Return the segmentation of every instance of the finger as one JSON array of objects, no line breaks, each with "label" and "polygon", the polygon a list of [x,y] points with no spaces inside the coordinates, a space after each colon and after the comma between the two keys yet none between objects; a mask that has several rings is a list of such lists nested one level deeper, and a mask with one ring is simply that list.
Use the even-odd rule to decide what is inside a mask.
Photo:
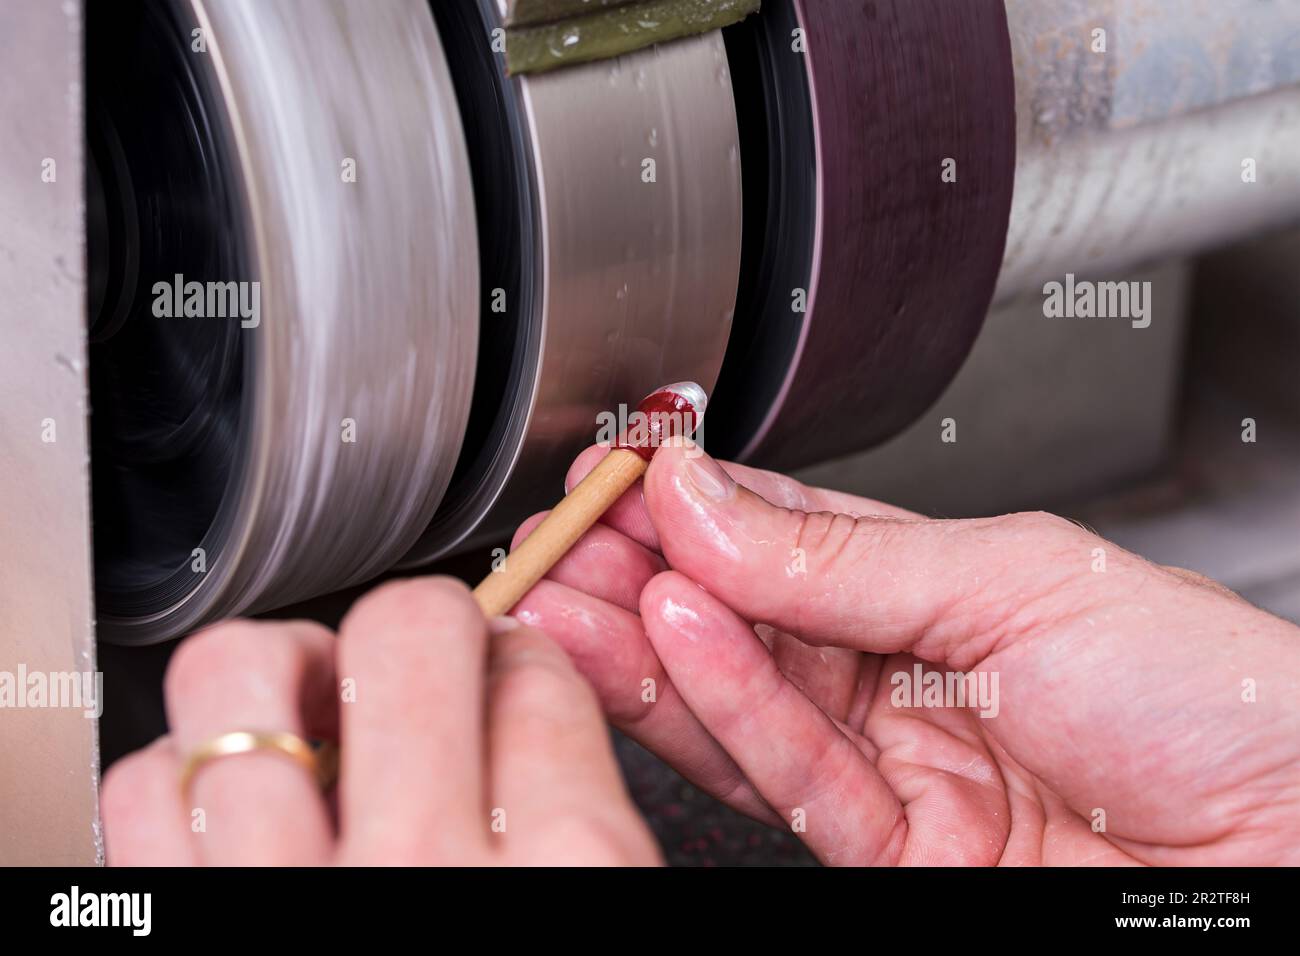
[{"label": "finger", "polygon": [[604,713],[613,725],[669,764],[687,780],[741,812],[765,822],[779,823],[771,809],[755,792],[733,760],[687,708],[650,645],[637,615],[561,584],[543,580],[516,607],[516,618],[545,632],[565,650],[576,667],[594,689]]},{"label": "finger", "polygon": [[[170,663],[165,680],[166,710],[180,759],[219,735],[237,731],[289,732],[306,738],[333,730],[334,690],[334,637],[328,630],[310,622],[263,622],[235,621],[203,631],[181,644]],[[313,865],[327,862],[333,850],[333,828],[324,798],[313,775],[281,753],[265,750],[213,759],[195,770],[184,812],[193,819],[199,858],[208,865]]]},{"label": "finger", "polygon": [[488,721],[492,831],[503,838],[503,848],[512,863],[549,865],[580,864],[654,864],[658,856],[653,840],[627,795],[595,695],[570,662],[564,651],[537,629],[519,626],[494,637],[488,681]]},{"label": "finger", "polygon": [[1188,583],[1208,590],[1220,596],[1231,599],[1243,604],[1249,604],[1241,596],[1224,585],[1198,572],[1179,567],[1165,565],[1161,569],[1177,578]]},{"label": "finger", "polygon": [[164,736],[144,748],[118,760],[108,770],[101,785],[101,810],[107,863],[112,866],[195,866],[199,860],[190,830],[194,822],[184,807],[179,787],[180,762],[169,737]]},{"label": "finger", "polygon": [[[599,522],[616,530],[654,552],[659,550],[657,534],[646,510],[642,489],[642,483],[638,481],[604,512]],[[607,446],[596,445],[587,448],[575,459],[566,476],[565,483],[566,495],[611,451]]]},{"label": "finger", "polygon": [[[766,500],[780,507],[810,511],[830,511],[856,515],[875,515],[904,518],[918,518],[914,513],[877,501],[840,492],[808,486],[781,474],[722,461],[721,465],[732,479]],[[601,518],[601,523],[620,531],[653,552],[661,551],[658,532],[647,511],[642,482],[626,492]],[[567,493],[592,470],[610,450],[597,444],[586,449],[577,457],[567,473],[565,484]]]},{"label": "finger", "polygon": [[[639,543],[608,527],[596,525],[547,573],[547,579],[638,614],[640,592],[653,577],[668,568],[662,558]],[[841,648],[811,646],[788,634],[773,631],[770,647],[782,672],[826,712],[841,720],[846,719],[857,689],[862,654]],[[516,532],[512,549],[540,523],[544,515],[535,515],[524,522]]]},{"label": "finger", "polygon": [[901,804],[853,740],[784,677],[751,628],[724,605],[680,573],[670,571],[655,578],[642,593],[642,616],[648,635],[672,681],[695,716],[732,757],[756,789],[824,862],[851,864],[892,864],[900,858],[908,834]]},{"label": "finger", "polygon": [[847,721],[856,698],[866,656],[857,651],[828,646],[812,646],[785,632],[771,631],[771,651],[777,667],[793,685],[831,717],[842,722]]},{"label": "finger", "polygon": [[340,624],[339,675],[354,693],[341,704],[342,762],[340,785],[341,828],[347,860],[404,864],[464,861],[486,847],[487,821],[483,814],[484,797],[482,724],[487,633],[485,621],[465,585],[452,578],[414,578],[387,584],[362,597]]},{"label": "finger", "polygon": [[767,623],[808,643],[833,645],[875,652],[911,651],[924,658],[961,667],[975,663],[1008,630],[1013,614],[1088,569],[1093,539],[1068,521],[1048,515],[1015,515],[992,519],[944,521],[809,512],[778,507],[739,485],[709,456],[672,444],[658,449],[645,478],[645,495],[667,561],[747,619]]},{"label": "finger", "polygon": [[[638,607],[640,590],[650,579],[668,567],[662,558],[639,543],[607,526],[596,524],[549,571],[545,578],[570,586],[635,613]],[[516,532],[511,545],[512,550],[544,519],[544,513],[528,518]]]}]

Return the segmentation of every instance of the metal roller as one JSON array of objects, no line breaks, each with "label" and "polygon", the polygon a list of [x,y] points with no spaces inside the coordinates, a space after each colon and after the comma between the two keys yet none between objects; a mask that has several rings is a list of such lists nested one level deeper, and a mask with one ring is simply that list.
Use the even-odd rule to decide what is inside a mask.
[{"label": "metal roller", "polygon": [[[100,2],[88,9],[89,242],[95,547],[100,630],[110,640],[136,644],[175,636],[213,618],[280,605],[371,578],[396,563],[426,528],[449,482],[468,418],[477,332],[477,242],[468,157],[441,43],[426,0],[335,0]],[[155,282],[171,283],[236,283],[258,315],[160,317]]]},{"label": "metal roller", "polygon": [[[1295,0],[1150,0],[1116,3],[1105,0],[1007,0],[1017,95],[1017,164],[1014,203],[996,299],[1002,303],[1071,272],[1095,276],[1113,274],[1148,261],[1188,255],[1300,221],[1300,3]],[[1243,161],[1253,163],[1255,182],[1243,182]]]},{"label": "metal roller", "polygon": [[482,348],[467,448],[446,503],[405,563],[417,565],[465,544],[499,539],[530,513],[552,505],[573,456],[596,438],[598,414],[638,398],[667,381],[694,380],[711,389],[721,366],[734,311],[741,242],[741,171],[734,101],[723,39],[717,32],[663,44],[607,61],[587,63],[541,75],[506,78],[490,32],[504,23],[504,4],[487,1],[439,4],[436,12],[454,65],[473,158],[483,245]]}]

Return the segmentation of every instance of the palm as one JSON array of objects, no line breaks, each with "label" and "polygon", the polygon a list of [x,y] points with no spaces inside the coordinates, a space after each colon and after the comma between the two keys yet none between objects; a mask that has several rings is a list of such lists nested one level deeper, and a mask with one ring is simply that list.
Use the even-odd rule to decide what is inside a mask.
[{"label": "palm", "polygon": [[[835,675],[824,686],[804,688],[809,697],[853,735],[865,761],[871,762],[904,808],[909,825],[898,862],[919,865],[1118,865],[1135,863],[1032,775],[1014,761],[986,732],[983,720],[970,708],[895,707],[890,698],[896,688],[889,675],[912,672],[920,660],[908,654],[881,655],[838,651],[830,666]],[[783,635],[778,639],[791,649],[785,652],[800,658],[812,650]],[[848,699],[840,688],[857,685]]]}]

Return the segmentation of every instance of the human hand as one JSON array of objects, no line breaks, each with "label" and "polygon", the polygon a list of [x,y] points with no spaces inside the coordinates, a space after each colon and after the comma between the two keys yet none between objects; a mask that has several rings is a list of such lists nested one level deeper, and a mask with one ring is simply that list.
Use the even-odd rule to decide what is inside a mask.
[{"label": "human hand", "polygon": [[[627,796],[595,697],[561,649],[540,632],[507,619],[495,623],[493,636],[465,586],[450,579],[428,578],[389,583],[364,596],[343,620],[338,636],[312,622],[231,622],[202,631],[177,648],[164,684],[170,734],[112,765],[104,780],[102,799],[108,861],[115,865],[520,864],[654,864],[660,854]],[[197,769],[186,796],[179,786],[184,757],[217,735],[243,730],[281,732],[342,742],[337,801],[327,801],[308,772],[281,753],[266,751],[216,758]]]},{"label": "human hand", "polygon": [[[1039,513],[940,522],[849,495],[805,487],[783,476],[691,456],[671,445],[658,450],[642,485],[631,490],[514,610],[517,617],[557,639],[592,682],[611,721],[709,793],[753,817],[796,830],[821,861],[851,864],[1300,864],[1300,631],[1192,572],[1156,566],[1059,518]],[[927,672],[970,674],[997,691],[994,707],[919,706],[904,690],[918,664]],[[569,470],[569,488],[589,472],[606,450],[592,447]],[[536,515],[518,530],[516,542],[541,519]]]}]

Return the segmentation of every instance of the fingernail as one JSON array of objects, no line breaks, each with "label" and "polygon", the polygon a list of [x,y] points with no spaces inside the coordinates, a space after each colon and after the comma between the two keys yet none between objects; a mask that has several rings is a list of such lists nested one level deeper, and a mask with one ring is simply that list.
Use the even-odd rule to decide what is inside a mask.
[{"label": "fingernail", "polygon": [[497,616],[489,621],[488,627],[489,633],[493,636],[498,636],[513,630],[519,627],[520,623],[516,618],[509,616]]},{"label": "fingernail", "polygon": [[696,456],[686,456],[685,461],[685,470],[689,479],[698,491],[706,497],[717,500],[722,500],[730,497],[734,489],[734,482],[716,461],[706,454]]}]

